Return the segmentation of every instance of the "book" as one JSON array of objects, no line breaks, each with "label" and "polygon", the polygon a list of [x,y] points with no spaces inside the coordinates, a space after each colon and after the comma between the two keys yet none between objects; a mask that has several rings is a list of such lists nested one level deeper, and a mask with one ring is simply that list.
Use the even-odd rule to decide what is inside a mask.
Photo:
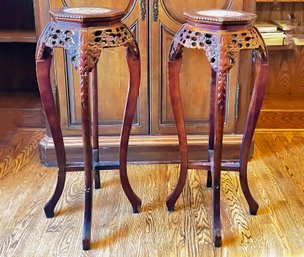
[{"label": "book", "polygon": [[262,37],[265,38],[285,38],[285,36],[286,36],[284,32],[271,32],[267,33],[261,33]]},{"label": "book", "polygon": [[286,31],[291,30],[295,28],[297,24],[293,22],[290,21],[292,20],[272,20],[272,22],[278,26],[278,28],[284,31]]},{"label": "book", "polygon": [[292,36],[292,38],[294,42],[295,45],[304,45],[304,35],[302,34],[296,34]]},{"label": "book", "polygon": [[264,38],[264,41],[266,45],[284,45],[284,38]]},{"label": "book", "polygon": [[277,25],[274,24],[269,22],[257,21],[259,22],[255,22],[254,25],[258,30],[260,33],[267,32],[276,32],[278,29]]},{"label": "book", "polygon": [[261,33],[262,36],[264,40],[266,45],[284,45],[284,41],[286,36],[284,32],[280,31],[282,32],[277,32]]}]

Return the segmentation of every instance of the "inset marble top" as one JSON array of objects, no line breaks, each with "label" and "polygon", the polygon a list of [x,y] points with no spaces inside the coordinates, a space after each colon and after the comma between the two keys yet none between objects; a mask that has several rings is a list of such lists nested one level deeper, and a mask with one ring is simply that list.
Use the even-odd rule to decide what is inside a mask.
[{"label": "inset marble top", "polygon": [[82,14],[86,15],[93,14],[102,14],[110,12],[111,10],[107,8],[103,8],[85,7],[78,7],[76,8],[69,8],[63,9],[63,12],[67,13],[76,14]]},{"label": "inset marble top", "polygon": [[211,9],[207,10],[193,10],[185,12],[184,11],[184,16],[185,16],[187,20],[189,20],[193,22],[210,24],[219,25],[227,25],[232,24],[230,25],[239,24],[245,24],[252,23],[256,18],[256,14],[239,11],[233,11],[221,9]]},{"label": "inset marble top", "polygon": [[50,13],[54,20],[63,21],[77,22],[80,23],[99,22],[115,20],[119,20],[120,19],[125,15],[124,11],[115,8],[95,7],[67,7],[69,8],[65,8],[54,10],[50,10]]}]

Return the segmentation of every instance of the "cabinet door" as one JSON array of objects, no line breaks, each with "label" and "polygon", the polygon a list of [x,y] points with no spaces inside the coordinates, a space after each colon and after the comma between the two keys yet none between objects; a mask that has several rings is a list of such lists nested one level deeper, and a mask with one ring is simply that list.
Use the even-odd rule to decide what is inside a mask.
[{"label": "cabinet door", "polygon": [[[176,133],[175,124],[170,101],[167,70],[168,53],[171,42],[174,35],[185,21],[183,14],[184,11],[192,9],[200,9],[223,8],[226,0],[216,1],[204,1],[194,0],[190,1],[178,0],[153,0],[151,3],[151,27],[152,31],[150,40],[151,46],[151,91],[152,117],[151,115],[152,133],[156,134]],[[187,133],[206,133],[208,129],[209,101],[209,87],[211,68],[203,50],[185,49],[183,53],[183,60],[181,68],[180,81],[183,109]],[[225,132],[232,133],[235,131],[235,106],[238,64],[236,64],[230,73],[228,79],[227,96],[225,126]],[[234,10],[242,10],[242,1],[234,1],[232,8]]]},{"label": "cabinet door", "polygon": [[[120,132],[127,94],[129,79],[129,72],[126,60],[126,51],[123,46],[118,48],[103,49],[98,65],[99,109],[99,133],[102,135],[118,135]],[[148,134],[148,116],[147,95],[147,24],[145,16],[145,6],[141,6],[139,2],[135,0],[113,1],[107,0],[103,1],[85,0],[66,0],[64,1],[50,0],[50,8],[61,8],[65,6],[71,7],[78,6],[98,6],[113,7],[125,10],[127,14],[122,21],[130,28],[137,40],[140,48],[142,69],[141,70],[141,86],[137,109],[133,124],[132,133],[137,134]],[[57,94],[61,120],[64,135],[80,135],[81,118],[80,107],[80,97],[79,76],[77,72],[67,60],[63,51],[56,49],[55,54],[55,78],[58,90]]]}]

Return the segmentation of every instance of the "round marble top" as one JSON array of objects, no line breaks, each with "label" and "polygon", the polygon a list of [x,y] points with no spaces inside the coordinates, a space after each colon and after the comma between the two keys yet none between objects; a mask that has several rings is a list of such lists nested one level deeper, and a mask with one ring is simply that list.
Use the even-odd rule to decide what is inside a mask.
[{"label": "round marble top", "polygon": [[233,11],[221,9],[210,9],[208,10],[193,10],[185,12],[184,14],[187,20],[190,21],[198,23],[202,23],[218,25],[222,25],[247,24],[252,23],[256,18],[256,14],[239,11]]},{"label": "round marble top", "polygon": [[50,13],[53,18],[58,21],[75,22],[84,24],[94,23],[96,26],[96,23],[100,22],[101,24],[102,22],[115,21],[113,20],[119,21],[125,14],[125,12],[121,10],[115,8],[93,7],[89,7],[69,7],[60,9],[50,10]]},{"label": "round marble top", "polygon": [[76,14],[102,14],[110,12],[111,10],[106,8],[102,8],[88,7],[79,7],[75,8],[69,8],[63,9],[63,12],[67,13]]},{"label": "round marble top", "polygon": [[221,17],[238,17],[243,15],[242,13],[234,11],[220,10],[205,10],[201,11],[198,11],[197,14],[206,16]]}]

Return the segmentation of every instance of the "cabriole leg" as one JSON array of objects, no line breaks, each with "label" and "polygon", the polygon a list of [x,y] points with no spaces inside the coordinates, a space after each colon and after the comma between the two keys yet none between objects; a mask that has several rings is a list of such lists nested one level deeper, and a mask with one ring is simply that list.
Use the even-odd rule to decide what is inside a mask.
[{"label": "cabriole leg", "polygon": [[127,61],[130,73],[130,84],[128,93],[123,122],[121,134],[120,149],[120,177],[122,186],[125,193],[133,208],[133,213],[139,213],[141,206],[141,202],[140,198],[136,195],[131,186],[128,178],[127,171],[127,155],[129,138],[130,134],[137,103],[137,99],[139,92],[140,80],[141,74],[140,59],[139,54],[135,55],[132,51],[131,46],[127,49]]},{"label": "cabriole leg", "polygon": [[45,205],[44,210],[47,218],[50,218],[54,216],[54,210],[56,205],[62,194],[65,183],[66,173],[66,159],[64,145],[61,128],[60,127],[60,122],[56,107],[50,82],[50,77],[51,55],[49,51],[49,53],[45,52],[45,59],[40,59],[36,60],[36,70],[38,85],[40,93],[42,103],[50,128],[55,147],[56,154],[59,171],[58,169],[58,173],[57,182],[55,190],[52,196],[49,201]]},{"label": "cabriole leg", "polygon": [[262,105],[268,74],[268,60],[263,54],[261,58],[256,59],[255,72],[255,81],[252,95],[249,108],[244,130],[242,143],[241,147],[240,162],[240,182],[242,190],[247,201],[249,206],[250,214],[254,215],[257,213],[259,206],[253,197],[249,189],[247,174],[247,165],[249,156],[249,152],[254,132]]},{"label": "cabriole leg", "polygon": [[181,97],[180,90],[179,77],[180,69],[182,61],[182,55],[178,56],[180,57],[170,60],[168,65],[170,94],[173,112],[176,124],[178,135],[179,142],[180,162],[180,171],[178,181],[176,186],[173,192],[168,196],[166,204],[169,211],[173,211],[176,202],[182,191],[186,181],[187,175],[188,157],[188,153],[187,140],[184,121],[182,109]]}]

